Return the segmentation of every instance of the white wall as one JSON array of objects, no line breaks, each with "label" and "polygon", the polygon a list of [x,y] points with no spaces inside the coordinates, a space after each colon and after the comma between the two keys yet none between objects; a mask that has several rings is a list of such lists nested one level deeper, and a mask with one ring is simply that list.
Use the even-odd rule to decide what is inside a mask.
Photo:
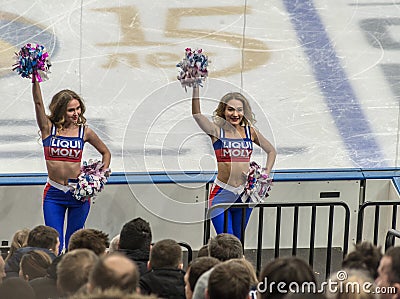
[{"label": "white wall", "polygon": [[[171,184],[109,184],[96,200],[92,206],[86,226],[103,230],[112,237],[118,233],[124,223],[136,217],[142,217],[150,222],[153,231],[154,241],[165,238],[171,238],[189,243],[194,250],[201,247],[203,239],[203,219],[205,212],[205,185],[193,183],[175,183]],[[267,202],[309,202],[342,201],[350,207],[350,216],[349,245],[355,242],[356,235],[357,215],[360,192],[360,180],[355,180],[300,181],[276,181]],[[43,224],[41,205],[41,197],[43,190],[43,185],[0,186],[0,240],[11,240],[13,233],[18,229]],[[379,200],[399,200],[399,197],[390,179],[367,179],[366,201]],[[266,209],[264,215],[264,223],[263,248],[273,248],[275,240],[275,210]],[[328,208],[318,208],[315,247],[327,247],[327,232]],[[290,248],[292,244],[293,210],[284,208],[282,214],[281,239],[280,243],[283,248]],[[310,209],[300,208],[299,224],[298,247],[308,247],[310,232]],[[334,220],[333,246],[343,246],[343,228],[344,214],[342,208],[335,209]],[[246,233],[246,248],[257,248],[257,228],[258,212],[255,208],[251,217]],[[379,243],[383,244],[384,235],[391,224],[391,210],[381,208],[380,234]],[[373,215],[371,211],[366,211],[364,223],[364,239],[372,240],[371,230]],[[320,192],[340,191],[340,198],[320,198]]]}]

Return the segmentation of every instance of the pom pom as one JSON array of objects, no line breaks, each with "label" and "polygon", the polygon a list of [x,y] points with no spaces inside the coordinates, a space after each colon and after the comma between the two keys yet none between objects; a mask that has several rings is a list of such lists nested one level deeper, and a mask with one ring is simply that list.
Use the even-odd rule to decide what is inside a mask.
[{"label": "pom pom", "polygon": [[107,176],[110,172],[110,168],[102,169],[103,164],[101,161],[95,160],[90,159],[88,162],[84,161],[81,167],[81,172],[78,178],[78,182],[73,192],[74,196],[76,199],[84,202],[90,199],[95,199],[96,195],[104,189],[104,186],[107,182]]},{"label": "pom pom", "polygon": [[202,82],[205,80],[208,75],[207,67],[209,62],[207,56],[203,54],[203,49],[192,50],[191,48],[185,48],[185,55],[182,61],[175,65],[181,69],[177,78],[181,83],[182,87],[186,88],[187,87],[198,86],[202,86]]},{"label": "pom pom", "polygon": [[47,73],[50,73],[49,68],[50,70],[51,64],[49,59],[49,55],[44,46],[41,45],[28,43],[22,47],[18,53],[15,53],[16,57],[16,62],[13,66],[13,71],[15,71],[24,78],[31,78],[33,83],[35,81],[41,82],[48,79]]},{"label": "pom pom", "polygon": [[267,174],[263,172],[261,166],[256,163],[257,162],[252,161],[249,166],[249,170],[246,175],[247,175],[247,180],[245,186],[245,193],[250,197],[253,202],[263,202],[264,198],[269,196],[268,192],[271,190],[272,183],[272,179]]}]

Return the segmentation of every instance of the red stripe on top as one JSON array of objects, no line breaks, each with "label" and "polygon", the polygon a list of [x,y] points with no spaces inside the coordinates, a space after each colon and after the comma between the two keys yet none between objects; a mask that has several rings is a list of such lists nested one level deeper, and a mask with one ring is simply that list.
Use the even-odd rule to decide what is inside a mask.
[{"label": "red stripe on top", "polygon": [[[49,147],[45,146],[47,147],[44,147],[45,160],[65,161],[70,162],[81,162],[82,158],[83,150],[81,149],[56,149]],[[58,155],[52,155],[51,152],[52,150],[58,152]]]},{"label": "red stripe on top", "polygon": [[[250,162],[252,151],[251,149],[216,149],[215,151],[215,155],[217,159],[217,162]],[[236,153],[239,155],[236,155],[238,156],[226,154],[228,155],[223,155],[223,151],[229,151],[234,154]]]}]

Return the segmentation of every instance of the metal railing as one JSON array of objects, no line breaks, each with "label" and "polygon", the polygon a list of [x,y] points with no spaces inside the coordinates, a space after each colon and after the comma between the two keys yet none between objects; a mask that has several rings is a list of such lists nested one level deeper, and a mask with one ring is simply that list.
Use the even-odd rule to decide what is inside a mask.
[{"label": "metal railing", "polygon": [[315,236],[317,213],[317,207],[329,207],[327,243],[327,250],[325,270],[326,278],[330,274],[332,253],[333,229],[333,224],[335,207],[342,207],[345,212],[344,222],[343,251],[343,257],[347,254],[348,250],[349,232],[350,210],[347,204],[343,202],[324,202],[320,203],[312,202],[286,203],[261,203],[256,205],[251,203],[233,204],[218,204],[209,208],[206,213],[204,239],[204,245],[208,242],[211,232],[210,220],[211,212],[215,209],[224,209],[224,213],[225,231],[227,231],[227,214],[226,209],[231,208],[242,209],[242,228],[241,241],[243,245],[245,240],[244,218],[245,208],[255,208],[259,209],[258,218],[257,246],[256,255],[256,270],[258,274],[261,270],[263,233],[264,213],[264,208],[276,208],[276,213],[274,255],[275,258],[279,257],[281,233],[282,208],[293,208],[293,219],[292,246],[291,251],[292,255],[296,255],[298,247],[299,213],[300,207],[307,207],[311,208],[309,252],[309,263],[312,268],[314,263],[315,241]]},{"label": "metal railing", "polygon": [[385,252],[391,247],[395,245],[395,238],[396,238],[400,239],[400,231],[393,229],[389,229],[386,234],[385,241]]},{"label": "metal railing", "polygon": [[192,248],[188,243],[184,242],[178,242],[179,245],[187,250],[187,262],[188,264],[192,261],[193,257],[193,252]]},{"label": "metal railing", "polygon": [[357,243],[361,241],[363,236],[365,209],[372,206],[375,207],[374,215],[373,230],[373,244],[376,245],[378,244],[379,231],[380,211],[380,207],[385,206],[392,207],[391,228],[395,230],[397,223],[397,209],[400,204],[400,201],[377,201],[375,202],[366,202],[362,204],[359,208],[357,222],[357,234],[356,241]]}]

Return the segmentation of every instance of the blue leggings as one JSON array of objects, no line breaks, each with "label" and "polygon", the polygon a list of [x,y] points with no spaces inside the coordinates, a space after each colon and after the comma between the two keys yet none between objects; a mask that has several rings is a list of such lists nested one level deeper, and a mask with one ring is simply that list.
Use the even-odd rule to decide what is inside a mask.
[{"label": "blue leggings", "polygon": [[[227,190],[220,186],[220,184],[215,184],[210,194],[209,200],[210,206],[222,203],[242,203],[241,195]],[[227,231],[225,232],[232,234],[241,239],[242,212],[242,209],[236,208],[227,208]],[[211,213],[212,221],[217,234],[224,233],[224,208],[215,208]],[[251,208],[246,208],[245,215],[244,229],[245,229],[249,220],[252,210]]]},{"label": "blue leggings", "polygon": [[[64,249],[64,245],[67,250],[70,237],[75,231],[83,228],[89,212],[90,206],[90,201],[82,202],[74,198],[70,191],[65,192],[55,187],[49,183],[47,183],[44,190],[43,201],[43,210],[45,225],[52,227],[58,231],[60,242],[60,252]],[[67,227],[64,238],[64,224],[66,211],[67,213]]]}]

